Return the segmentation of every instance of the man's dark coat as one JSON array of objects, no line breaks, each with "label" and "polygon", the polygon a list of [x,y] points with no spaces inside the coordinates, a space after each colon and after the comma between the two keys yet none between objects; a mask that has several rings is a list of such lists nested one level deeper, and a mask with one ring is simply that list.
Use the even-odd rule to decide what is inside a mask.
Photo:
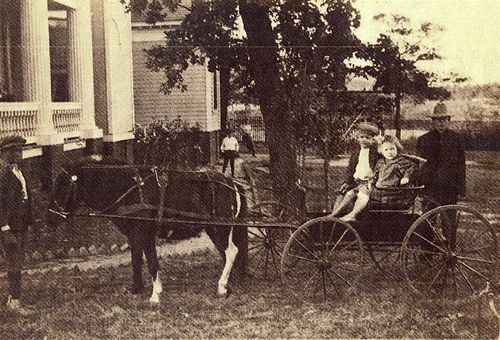
[{"label": "man's dark coat", "polygon": [[[346,170],[344,182],[351,186],[357,186],[354,179],[354,175],[359,159],[359,154],[362,147],[358,144],[357,144],[350,157],[347,169]],[[374,170],[377,162],[380,158],[380,155],[377,150],[377,144],[373,144],[370,148],[369,153],[369,163],[372,170]]]},{"label": "man's dark coat", "polygon": [[33,223],[33,216],[31,206],[31,194],[27,183],[28,199],[27,203],[23,200],[22,185],[20,181],[12,171],[11,167],[7,165],[2,165],[0,171],[0,226],[9,225],[13,232],[24,232],[28,230],[28,225]]},{"label": "man's dark coat", "polygon": [[445,130],[441,133],[434,129],[418,138],[417,143],[417,152],[419,156],[427,160],[420,172],[420,180],[426,187],[426,193],[442,204],[456,203],[458,199],[458,195],[465,195],[465,157],[464,144],[462,138],[456,133],[450,130]]}]

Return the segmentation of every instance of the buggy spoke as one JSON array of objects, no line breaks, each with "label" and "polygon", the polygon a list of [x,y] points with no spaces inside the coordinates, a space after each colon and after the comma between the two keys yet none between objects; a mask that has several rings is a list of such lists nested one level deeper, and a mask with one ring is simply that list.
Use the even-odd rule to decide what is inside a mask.
[{"label": "buggy spoke", "polygon": [[[260,235],[249,229],[248,228],[248,233],[260,239],[264,238],[261,236],[263,235]],[[260,228],[257,228],[257,230],[260,230]]]},{"label": "buggy spoke", "polygon": [[[319,228],[319,237],[320,243],[323,239],[323,231],[324,233],[323,226],[324,222],[320,222],[319,225],[320,225]],[[323,257],[324,251],[324,247],[320,247],[320,256]]]},{"label": "buggy spoke", "polygon": [[334,267],[340,269],[351,272],[355,272],[357,270],[355,269],[354,269],[342,266],[338,264],[334,264]]},{"label": "buggy spoke", "polygon": [[436,280],[439,276],[443,270],[446,266],[446,263],[444,263],[439,269],[436,275],[428,286],[426,290],[429,290],[435,282]]},{"label": "buggy spoke", "polygon": [[326,275],[337,294],[339,296],[341,295],[336,286],[334,281],[330,275],[329,271],[326,271]]},{"label": "buggy spoke", "polygon": [[275,271],[276,274],[279,275],[279,271],[276,260],[275,254],[276,250],[273,248],[271,248],[270,251]]},{"label": "buggy spoke", "polygon": [[321,273],[322,275],[322,279],[323,287],[324,297],[326,301],[328,295],[327,292],[326,281],[325,272],[323,271]]},{"label": "buggy spoke", "polygon": [[488,260],[482,259],[469,257],[463,256],[457,256],[457,258],[461,260],[472,261],[483,263],[491,264],[495,264],[497,262],[492,260]]},{"label": "buggy spoke", "polygon": [[441,291],[441,295],[443,295],[445,287],[446,287],[446,284],[448,276],[449,270],[446,270],[444,273],[443,279],[442,282]]},{"label": "buggy spoke", "polygon": [[310,245],[311,251],[316,251],[316,246],[315,241],[313,236],[309,234],[309,230],[304,230],[303,233],[306,237],[305,238],[305,242]]},{"label": "buggy spoke", "polygon": [[258,242],[257,244],[253,245],[253,246],[248,248],[248,250],[249,252],[255,249],[260,248],[264,248],[264,246],[262,242]]},{"label": "buggy spoke", "polygon": [[308,252],[314,257],[319,260],[321,259],[315,254],[301,242],[297,239],[295,241],[305,250]]},{"label": "buggy spoke", "polygon": [[257,256],[263,252],[265,252],[265,248],[263,246],[261,249],[255,252],[253,252],[253,254],[249,257],[249,261],[251,261],[257,257]]},{"label": "buggy spoke", "polygon": [[303,289],[304,293],[305,291],[316,275],[319,271],[320,270],[316,267],[312,275],[307,282]]},{"label": "buggy spoke", "polygon": [[267,277],[267,271],[269,259],[269,252],[266,252],[265,262],[264,264],[265,268],[264,266],[265,270],[265,274]]},{"label": "buggy spoke", "polygon": [[445,247],[446,243],[443,237],[436,228],[432,222],[428,217],[426,220],[433,231],[438,237],[440,241],[442,246]]},{"label": "buggy spoke", "polygon": [[428,243],[439,250],[444,253],[446,253],[446,250],[440,247],[431,241],[426,238],[415,231],[413,234],[416,235],[426,242]]},{"label": "buggy spoke", "polygon": [[347,233],[349,230],[350,229],[346,229],[342,234],[339,239],[338,239],[336,243],[329,252],[327,256],[329,257],[333,252],[336,248]]},{"label": "buggy spoke", "polygon": [[490,279],[484,275],[480,272],[476,270],[466,263],[461,261],[457,261],[457,262],[465,267],[477,275],[488,281]]},{"label": "buggy spoke", "polygon": [[334,272],[332,273],[338,277],[348,285],[351,286],[351,284],[348,280],[338,273],[336,271],[332,270],[330,271]]},{"label": "buggy spoke", "polygon": [[289,254],[289,256],[297,259],[313,263],[319,263],[319,261],[315,259],[306,258],[298,255],[293,254]]},{"label": "buggy spoke", "polygon": [[456,267],[459,272],[463,278],[466,282],[469,287],[473,293],[477,293],[476,292],[474,288],[469,280],[466,276],[465,274],[460,267],[456,266],[458,267]]},{"label": "buggy spoke", "polygon": [[432,266],[433,267],[428,268],[422,273],[413,280],[416,282],[421,278],[425,276],[425,275],[433,270],[438,268],[441,263],[438,263]]},{"label": "buggy spoke", "polygon": [[334,236],[334,232],[336,228],[337,222],[336,222],[332,225],[331,229],[327,242],[327,244],[331,244],[333,236]]}]

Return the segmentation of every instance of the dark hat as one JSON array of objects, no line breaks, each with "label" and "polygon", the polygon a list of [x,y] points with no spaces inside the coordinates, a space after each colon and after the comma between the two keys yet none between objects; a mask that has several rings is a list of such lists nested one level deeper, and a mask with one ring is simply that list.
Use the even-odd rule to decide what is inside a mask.
[{"label": "dark hat", "polygon": [[376,135],[379,133],[379,129],[375,124],[368,122],[361,122],[357,125],[356,129],[359,131],[362,131],[369,132],[375,135]]},{"label": "dark hat", "polygon": [[444,103],[440,102],[435,105],[433,112],[434,113],[429,116],[431,118],[450,118],[451,116],[452,115],[448,114],[446,105]]},{"label": "dark hat", "polygon": [[3,150],[11,148],[23,146],[26,142],[26,139],[21,136],[17,135],[10,135],[0,139],[0,150]]}]

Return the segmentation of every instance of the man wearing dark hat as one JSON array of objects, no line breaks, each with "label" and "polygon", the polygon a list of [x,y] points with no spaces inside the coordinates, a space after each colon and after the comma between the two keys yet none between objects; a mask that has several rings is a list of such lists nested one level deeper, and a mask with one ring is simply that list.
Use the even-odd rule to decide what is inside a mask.
[{"label": "man wearing dark hat", "polygon": [[[441,102],[435,106],[433,113],[430,117],[432,119],[433,129],[417,139],[417,152],[419,156],[427,160],[421,170],[421,180],[425,187],[424,211],[427,211],[441,205],[452,204],[456,204],[460,196],[465,196],[466,173],[465,168],[465,153],[463,140],[456,132],[452,131],[448,128],[451,115],[447,112],[447,108],[445,104]],[[456,216],[450,214],[447,220],[453,225],[455,225]]]},{"label": "man wearing dark hat", "polygon": [[417,139],[417,152],[419,156],[427,159],[427,163],[423,166],[421,179],[426,187],[426,191],[429,196],[434,199],[436,204],[453,204],[457,203],[459,196],[465,196],[465,157],[464,144],[462,139],[456,132],[452,131],[448,128],[449,122],[451,117],[444,103],[437,103],[431,116],[434,128]]},{"label": "man wearing dark hat", "polygon": [[29,315],[30,311],[21,306],[20,302],[21,294],[21,275],[22,263],[24,255],[24,245],[28,231],[28,227],[33,221],[31,207],[31,196],[24,176],[18,165],[22,159],[22,147],[27,140],[19,136],[9,136],[0,140],[0,240],[3,247],[4,253],[7,263],[7,277],[9,284],[9,294],[7,304],[8,309],[13,312],[24,316]]}]

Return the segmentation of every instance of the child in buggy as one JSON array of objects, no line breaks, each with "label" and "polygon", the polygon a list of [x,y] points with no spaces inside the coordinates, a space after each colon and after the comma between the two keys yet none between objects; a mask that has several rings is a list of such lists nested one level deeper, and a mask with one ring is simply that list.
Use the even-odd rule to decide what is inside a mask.
[{"label": "child in buggy", "polygon": [[396,137],[386,135],[379,146],[379,151],[383,157],[376,164],[372,178],[368,182],[368,190],[365,192],[359,192],[355,200],[353,209],[347,214],[340,218],[345,221],[349,221],[356,220],[357,216],[366,208],[371,200],[375,199],[389,204],[393,201],[400,199],[396,196],[392,197],[382,197],[386,194],[384,188],[395,188],[407,185],[414,182],[416,178],[418,166],[414,161],[402,155],[401,152],[403,148],[399,141]]}]

